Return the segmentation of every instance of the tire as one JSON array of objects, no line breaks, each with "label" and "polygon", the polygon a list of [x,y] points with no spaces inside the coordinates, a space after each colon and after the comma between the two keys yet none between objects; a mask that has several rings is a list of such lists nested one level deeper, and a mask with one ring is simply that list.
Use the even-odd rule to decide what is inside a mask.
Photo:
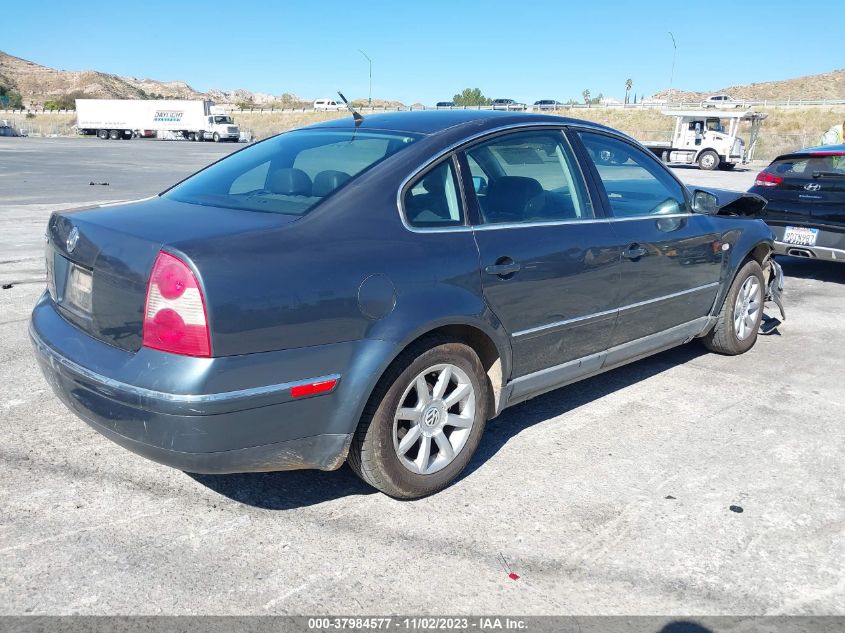
[{"label": "tire", "polygon": [[108,134],[110,140],[119,140],[120,136],[120,135],[117,130],[110,130]]},{"label": "tire", "polygon": [[[484,369],[476,353],[465,344],[438,339],[424,339],[397,359],[383,376],[367,404],[351,444],[348,461],[352,470],[368,484],[394,498],[413,499],[433,494],[449,485],[468,464],[478,445],[488,416],[488,384]],[[438,388],[438,378],[445,386],[441,398],[433,398]],[[423,383],[428,400],[420,396],[420,379]],[[400,441],[413,438],[403,450]],[[449,401],[452,396],[461,398],[449,407]],[[442,380],[448,367],[449,379]],[[461,423],[457,426],[449,424],[450,420]]]},{"label": "tire", "polygon": [[213,140],[215,143],[220,142],[220,138],[219,134],[215,132],[213,135]]},{"label": "tire", "polygon": [[719,165],[719,169],[722,170],[726,171],[730,171],[734,169],[736,165],[736,163],[723,162]]},{"label": "tire", "polygon": [[99,139],[104,140],[108,140],[109,138],[109,131],[107,130],[102,130],[102,129],[97,131],[97,135]]},{"label": "tire", "polygon": [[710,150],[706,150],[700,154],[697,161],[698,165],[701,170],[710,171],[715,170],[720,165],[720,159],[717,153],[711,150]]},{"label": "tire", "polygon": [[[764,276],[760,265],[754,260],[749,260],[739,270],[728,292],[718,316],[716,324],[710,332],[701,339],[708,350],[727,355],[737,355],[747,352],[755,344],[763,312],[765,292]],[[747,317],[738,322],[736,317],[744,313]],[[756,309],[750,317],[751,311],[756,304]]]}]

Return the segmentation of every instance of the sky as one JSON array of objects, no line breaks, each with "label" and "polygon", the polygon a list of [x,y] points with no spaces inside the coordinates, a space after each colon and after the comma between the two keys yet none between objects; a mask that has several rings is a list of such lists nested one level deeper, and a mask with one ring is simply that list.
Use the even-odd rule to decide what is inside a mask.
[{"label": "sky", "polygon": [[[67,70],[91,69],[133,77],[185,81],[197,90],[241,88],[274,94],[291,93],[309,99],[332,96],[340,88],[350,99],[368,97],[368,62],[361,50],[372,60],[372,97],[426,104],[448,99],[465,88],[478,87],[489,98],[513,98],[520,101],[580,99],[584,89],[622,99],[626,79],[632,78],[636,94],[648,96],[671,85],[678,89],[711,91],[732,85],[782,79],[844,68],[845,3],[840,0],[674,0],[586,1],[480,0],[363,0],[251,0],[232,2],[181,0],[45,2],[9,2],[4,5],[0,50],[44,65]],[[672,79],[673,32],[677,48]]]}]

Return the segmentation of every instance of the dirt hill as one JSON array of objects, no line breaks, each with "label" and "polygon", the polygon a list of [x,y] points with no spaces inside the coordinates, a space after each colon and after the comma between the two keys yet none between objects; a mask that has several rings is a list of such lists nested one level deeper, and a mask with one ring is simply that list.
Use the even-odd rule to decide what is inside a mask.
[{"label": "dirt hill", "polygon": [[[752,100],[800,100],[845,99],[845,68],[827,73],[799,77],[785,80],[765,82],[721,88],[717,90],[697,92],[678,90],[672,90],[672,100],[698,101],[714,94],[727,94],[737,99]],[[669,91],[665,90],[655,94],[652,99],[668,99]]]},{"label": "dirt hill", "polygon": [[146,98],[152,95],[161,95],[168,98],[184,98],[191,99],[202,98],[206,95],[193,89],[185,83],[180,81],[165,82],[148,79],[138,79],[94,71],[63,71],[43,66],[8,54],[0,51],[0,84],[18,91],[22,96],[26,105],[33,103],[40,104],[49,99],[54,99],[73,92],[80,91],[91,97],[104,98]]}]

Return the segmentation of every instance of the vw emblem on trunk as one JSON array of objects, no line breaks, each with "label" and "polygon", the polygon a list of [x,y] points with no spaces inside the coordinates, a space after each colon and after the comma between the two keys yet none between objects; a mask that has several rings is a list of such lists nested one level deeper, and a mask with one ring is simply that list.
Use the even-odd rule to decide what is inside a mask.
[{"label": "vw emblem on trunk", "polygon": [[68,236],[66,241],[66,245],[68,253],[72,253],[77,244],[79,236],[79,232],[77,227],[73,227],[70,232]]},{"label": "vw emblem on trunk", "polygon": [[804,189],[808,191],[819,191],[821,187],[820,184],[816,183],[811,183],[804,186]]}]

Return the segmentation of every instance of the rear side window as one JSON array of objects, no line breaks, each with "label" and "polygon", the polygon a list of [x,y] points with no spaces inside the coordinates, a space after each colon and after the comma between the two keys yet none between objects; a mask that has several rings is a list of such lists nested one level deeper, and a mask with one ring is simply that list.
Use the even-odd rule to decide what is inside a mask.
[{"label": "rear side window", "polygon": [[596,167],[605,190],[614,217],[629,217],[683,213],[687,213],[687,202],[682,187],[655,158],[627,142],[603,135],[586,132],[578,132]]},{"label": "rear side window", "polygon": [[339,129],[335,130],[301,130],[280,135],[249,147],[226,158],[191,177],[163,195],[168,198],[193,204],[263,212],[303,215],[353,178],[415,141],[418,136],[412,135]]},{"label": "rear side window", "polygon": [[765,170],[785,178],[804,179],[809,180],[826,177],[845,178],[845,155],[837,156],[830,155],[826,156],[792,157],[777,160]]},{"label": "rear side window", "polygon": [[509,133],[466,150],[475,192],[486,224],[548,222],[565,221],[594,218],[594,214],[580,172],[562,133],[554,130]]},{"label": "rear side window", "polygon": [[448,159],[427,172],[410,185],[405,191],[403,202],[406,219],[411,226],[419,228],[434,228],[464,225],[464,212],[457,177],[452,159]]}]

